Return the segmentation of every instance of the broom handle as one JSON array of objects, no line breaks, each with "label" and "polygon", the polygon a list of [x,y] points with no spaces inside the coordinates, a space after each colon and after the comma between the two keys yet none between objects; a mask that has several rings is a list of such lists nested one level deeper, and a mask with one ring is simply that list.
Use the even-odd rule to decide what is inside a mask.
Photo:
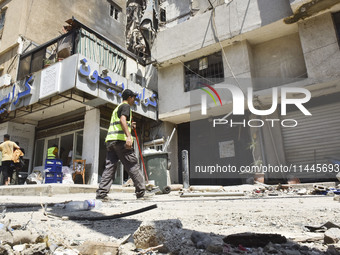
[{"label": "broom handle", "polygon": [[137,134],[136,129],[133,129],[134,131],[137,143],[141,158],[144,170],[146,181],[147,182],[148,182],[148,178],[145,165],[141,150],[139,143]]}]

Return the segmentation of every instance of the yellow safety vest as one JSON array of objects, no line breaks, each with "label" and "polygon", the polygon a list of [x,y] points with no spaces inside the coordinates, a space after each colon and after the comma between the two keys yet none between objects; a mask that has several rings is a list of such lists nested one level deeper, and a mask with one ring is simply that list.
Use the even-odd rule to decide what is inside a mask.
[{"label": "yellow safety vest", "polygon": [[56,148],[57,147],[51,147],[49,148],[48,149],[48,153],[47,158],[50,159],[55,159],[56,157],[54,153],[53,153]]},{"label": "yellow safety vest", "polygon": [[[123,129],[122,128],[120,121],[120,119],[118,116],[118,110],[121,105],[125,104],[127,103],[120,103],[115,109],[112,114],[110,125],[105,141],[112,141],[117,140],[126,141],[127,138]],[[127,122],[129,132],[131,133],[132,112],[130,108],[130,118]]]}]

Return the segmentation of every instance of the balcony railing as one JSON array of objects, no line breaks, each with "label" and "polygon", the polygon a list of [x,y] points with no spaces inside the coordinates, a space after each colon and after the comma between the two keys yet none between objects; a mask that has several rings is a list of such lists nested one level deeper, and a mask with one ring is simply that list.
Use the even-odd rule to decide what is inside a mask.
[{"label": "balcony railing", "polygon": [[26,76],[42,69],[47,65],[51,65],[55,62],[60,61],[69,56],[78,53],[106,68],[120,75],[125,77],[126,67],[126,60],[127,56],[137,60],[137,57],[131,53],[117,45],[105,37],[83,25],[77,21],[71,20],[78,26],[69,32],[39,46],[28,52],[21,55],[17,79],[20,80]]}]

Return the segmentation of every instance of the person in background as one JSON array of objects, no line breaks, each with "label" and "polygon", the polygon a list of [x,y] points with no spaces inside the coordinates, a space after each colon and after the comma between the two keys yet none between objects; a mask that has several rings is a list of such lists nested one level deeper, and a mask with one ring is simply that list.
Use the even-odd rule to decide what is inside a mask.
[{"label": "person in background", "polygon": [[73,168],[73,149],[71,146],[68,154],[68,156],[66,166],[70,166],[68,167]]},{"label": "person in background", "polygon": [[2,170],[4,185],[9,185],[12,175],[14,166],[13,159],[13,155],[14,149],[20,149],[20,147],[14,142],[10,141],[10,137],[7,133],[4,136],[4,142],[0,144],[0,151],[2,151]]},{"label": "person in background", "polygon": [[54,159],[58,158],[58,146],[55,144],[53,144],[52,147],[50,147],[48,148],[47,159]]},{"label": "person in background", "polygon": [[[22,169],[24,165],[23,157],[24,155],[24,149],[22,148],[18,149],[14,149],[13,156],[12,161],[13,159],[14,166],[12,175],[11,180],[11,184],[15,184],[16,186],[19,182],[19,179],[18,174]],[[18,146],[19,146],[19,142],[15,142]]]}]

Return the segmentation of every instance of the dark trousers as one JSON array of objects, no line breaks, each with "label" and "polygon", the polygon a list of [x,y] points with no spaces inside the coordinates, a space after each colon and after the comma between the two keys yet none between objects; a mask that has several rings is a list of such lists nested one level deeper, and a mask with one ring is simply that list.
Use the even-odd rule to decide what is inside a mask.
[{"label": "dark trousers", "polygon": [[106,165],[100,182],[99,187],[96,192],[96,197],[104,197],[108,194],[113,181],[117,169],[118,161],[120,160],[124,166],[124,168],[128,173],[130,177],[134,182],[135,190],[137,198],[139,197],[143,197],[145,192],[145,181],[143,176],[139,165],[138,160],[133,149],[127,149],[125,146],[125,141],[111,141],[106,144],[107,151],[106,156]]},{"label": "dark trousers", "polygon": [[8,177],[12,178],[14,164],[13,161],[2,161],[2,165],[1,167],[3,178],[3,182],[7,181]]}]

